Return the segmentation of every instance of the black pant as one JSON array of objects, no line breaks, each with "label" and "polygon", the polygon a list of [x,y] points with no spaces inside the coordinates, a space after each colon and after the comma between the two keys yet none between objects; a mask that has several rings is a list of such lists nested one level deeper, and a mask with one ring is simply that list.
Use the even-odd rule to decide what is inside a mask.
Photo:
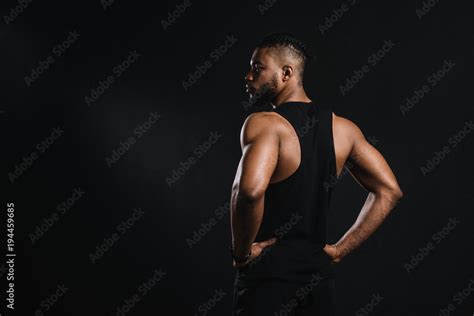
[{"label": "black pant", "polygon": [[250,286],[234,286],[233,307],[233,316],[301,316],[305,315],[318,316],[331,316],[335,315],[335,279],[332,277],[327,277],[323,279],[312,278],[309,282],[301,284],[296,284],[277,281],[265,281],[258,284]]}]

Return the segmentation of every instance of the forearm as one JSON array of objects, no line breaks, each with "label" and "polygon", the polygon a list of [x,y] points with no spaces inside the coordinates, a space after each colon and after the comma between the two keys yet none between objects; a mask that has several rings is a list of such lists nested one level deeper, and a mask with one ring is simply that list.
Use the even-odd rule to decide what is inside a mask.
[{"label": "forearm", "polygon": [[356,221],[351,227],[335,245],[339,259],[350,253],[368,238],[382,223],[390,212],[395,206],[398,200],[397,196],[387,193],[369,193],[369,194],[362,208]]},{"label": "forearm", "polygon": [[233,194],[231,200],[231,219],[232,241],[234,248],[234,254],[239,257],[243,257],[248,254],[255,239],[262,220],[264,201],[264,197],[252,198],[236,194]]}]

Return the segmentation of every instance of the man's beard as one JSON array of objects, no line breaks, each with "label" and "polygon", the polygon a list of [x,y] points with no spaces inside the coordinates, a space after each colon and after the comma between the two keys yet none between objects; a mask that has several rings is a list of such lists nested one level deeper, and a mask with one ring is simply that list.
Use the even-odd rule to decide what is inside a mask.
[{"label": "man's beard", "polygon": [[271,79],[262,85],[254,94],[249,97],[249,101],[252,107],[262,107],[266,106],[270,107],[269,103],[275,99],[277,95],[277,77],[276,75]]}]

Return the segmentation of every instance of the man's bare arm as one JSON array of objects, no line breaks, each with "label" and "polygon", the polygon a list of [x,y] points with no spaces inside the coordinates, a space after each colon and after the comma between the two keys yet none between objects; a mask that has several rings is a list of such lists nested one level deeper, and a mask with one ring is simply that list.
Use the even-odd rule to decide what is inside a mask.
[{"label": "man's bare arm", "polygon": [[351,174],[362,187],[369,191],[368,196],[355,222],[343,236],[334,246],[334,257],[337,262],[356,248],[370,236],[382,223],[386,217],[395,206],[397,202],[403,195],[395,176],[383,156],[367,141],[359,128],[352,122],[345,120],[343,127],[348,133],[352,139],[352,146],[348,159],[352,166],[349,170]]},{"label": "man's bare arm", "polygon": [[275,130],[275,125],[271,123],[274,118],[264,113],[256,113],[249,116],[244,123],[241,132],[241,138],[242,156],[236,174],[232,188],[231,201],[231,219],[232,241],[234,248],[234,254],[239,257],[243,257],[248,254],[255,239],[262,220],[264,207],[264,195],[276,166],[278,160],[279,146],[279,137]]}]

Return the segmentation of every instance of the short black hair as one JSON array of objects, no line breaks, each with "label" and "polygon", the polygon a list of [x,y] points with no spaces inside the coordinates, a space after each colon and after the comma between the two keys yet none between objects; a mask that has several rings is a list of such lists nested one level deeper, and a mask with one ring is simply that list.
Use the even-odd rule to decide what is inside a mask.
[{"label": "short black hair", "polygon": [[287,32],[275,32],[269,34],[265,36],[257,46],[258,48],[271,47],[285,47],[289,48],[298,54],[302,58],[304,63],[312,61],[315,57],[310,51],[305,43],[297,38],[293,33]]},{"label": "short black hair", "polygon": [[268,48],[285,49],[289,50],[291,54],[295,56],[300,60],[299,75],[299,84],[302,84],[303,76],[305,67],[308,62],[313,61],[315,57],[304,42],[298,39],[293,33],[287,32],[275,32],[267,35],[263,38],[257,46],[257,48]]}]

